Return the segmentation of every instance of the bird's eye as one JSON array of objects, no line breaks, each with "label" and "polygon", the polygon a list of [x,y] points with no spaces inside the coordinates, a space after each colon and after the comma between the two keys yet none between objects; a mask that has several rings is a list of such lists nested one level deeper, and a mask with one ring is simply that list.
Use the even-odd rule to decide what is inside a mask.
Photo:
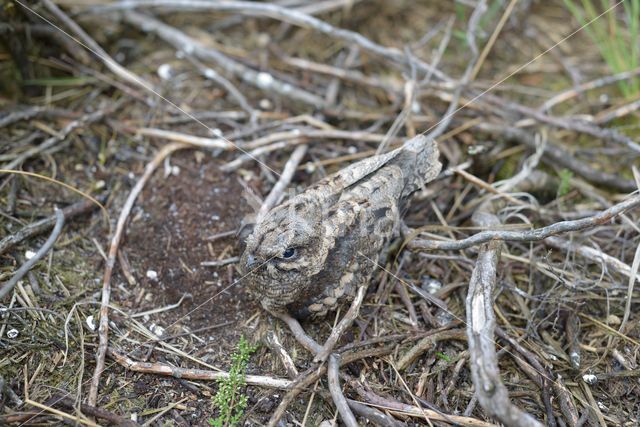
[{"label": "bird's eye", "polygon": [[295,256],[296,252],[296,249],[294,248],[288,248],[283,252],[282,257],[282,258],[287,259],[289,259]]}]

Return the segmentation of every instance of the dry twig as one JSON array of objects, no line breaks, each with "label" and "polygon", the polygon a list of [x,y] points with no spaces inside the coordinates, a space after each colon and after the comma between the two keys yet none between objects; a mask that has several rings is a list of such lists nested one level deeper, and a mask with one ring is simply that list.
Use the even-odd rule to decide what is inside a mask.
[{"label": "dry twig", "polygon": [[[558,234],[582,230],[604,224],[619,215],[629,210],[637,208],[640,204],[640,193],[630,197],[626,200],[594,215],[583,219],[568,221],[563,221],[538,229],[521,231],[499,230],[492,230],[484,231],[465,239],[454,241],[440,241],[417,239],[408,243],[408,247],[415,250],[458,250],[493,241],[513,241],[524,242],[539,241]],[[498,227],[498,223],[491,224],[492,228]]]},{"label": "dry twig", "polygon": [[53,246],[61,232],[64,224],[65,217],[62,211],[57,209],[55,213],[56,222],[53,231],[47,240],[40,249],[17,270],[9,281],[8,281],[0,287],[0,301],[9,293],[22,277],[24,277],[36,263],[46,255]]},{"label": "dry twig", "polygon": [[174,143],[164,146],[147,165],[143,174],[131,191],[123,207],[117,222],[116,229],[112,238],[103,276],[101,304],[100,311],[100,322],[98,331],[99,337],[99,342],[96,354],[96,365],[89,390],[88,403],[93,407],[96,403],[100,377],[104,368],[104,361],[108,346],[108,308],[110,303],[111,283],[111,278],[115,264],[119,245],[124,232],[125,225],[131,210],[138,196],[146,183],[156,169],[168,155],[175,151],[187,147],[183,144]]}]

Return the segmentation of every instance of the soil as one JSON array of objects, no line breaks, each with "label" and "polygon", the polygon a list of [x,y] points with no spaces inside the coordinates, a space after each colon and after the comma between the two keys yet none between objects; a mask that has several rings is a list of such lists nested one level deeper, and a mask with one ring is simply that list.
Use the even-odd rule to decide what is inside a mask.
[{"label": "soil", "polygon": [[[163,336],[185,334],[195,343],[189,348],[200,360],[216,366],[226,366],[244,330],[243,323],[257,312],[258,306],[249,298],[233,264],[221,267],[202,267],[202,262],[239,255],[238,239],[233,236],[209,241],[208,236],[238,229],[242,218],[251,211],[242,196],[243,187],[239,184],[237,176],[220,172],[220,162],[207,157],[198,161],[202,153],[189,150],[174,155],[171,159],[171,170],[177,171],[166,176],[159,169],[146,187],[134,209],[121,250],[128,260],[137,283],[130,287],[121,269],[114,279],[115,290],[111,298],[128,313],[140,313],[180,304],[159,313],[142,316],[139,320],[154,332],[164,330]],[[190,399],[210,400],[210,396],[203,395],[198,388],[186,386],[185,381],[144,375],[138,378],[135,390],[150,403],[150,407],[160,407],[176,400],[169,390],[184,390]],[[189,422],[197,424],[208,416],[206,402],[191,412]],[[134,346],[133,356],[146,353],[147,348]]]}]

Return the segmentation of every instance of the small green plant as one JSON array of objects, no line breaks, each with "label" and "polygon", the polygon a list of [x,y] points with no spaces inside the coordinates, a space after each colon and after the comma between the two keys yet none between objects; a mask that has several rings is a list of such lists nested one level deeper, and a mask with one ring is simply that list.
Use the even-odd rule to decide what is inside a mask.
[{"label": "small green plant", "polygon": [[437,353],[436,351],[436,357],[447,362],[451,362],[451,358],[447,355],[443,353],[438,351]]},{"label": "small green plant", "polygon": [[213,404],[219,411],[218,417],[209,420],[209,424],[214,427],[235,427],[239,426],[247,404],[247,396],[242,393],[241,389],[246,383],[246,369],[250,357],[257,347],[249,344],[243,336],[241,336],[237,350],[232,357],[232,364],[228,378],[223,379],[218,382],[219,388],[213,399]]},{"label": "small green plant", "polygon": [[569,193],[571,186],[570,182],[573,175],[572,171],[567,169],[563,169],[558,173],[560,180],[557,191],[557,197],[561,197]]},{"label": "small green plant", "polygon": [[[613,3],[608,0],[599,0],[600,7],[596,7],[597,0],[564,0],[565,4],[580,25],[585,26],[584,30],[596,44],[601,55],[611,70],[615,73],[633,70],[640,66],[640,0],[625,0],[622,4],[624,8],[624,14],[616,14],[618,7],[610,11],[604,16],[599,18],[600,14],[610,8]],[[636,78],[619,82],[619,87],[623,95],[627,98],[632,98],[640,93],[640,79]]]}]

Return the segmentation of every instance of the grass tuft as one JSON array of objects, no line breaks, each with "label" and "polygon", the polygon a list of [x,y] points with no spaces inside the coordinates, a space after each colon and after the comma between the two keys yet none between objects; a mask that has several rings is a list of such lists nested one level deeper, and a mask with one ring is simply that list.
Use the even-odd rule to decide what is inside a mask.
[{"label": "grass tuft", "polygon": [[[617,7],[599,19],[595,19],[604,11],[611,7],[609,0],[599,0],[599,8],[594,0],[564,0],[565,4],[580,25],[585,25],[591,21],[596,20],[585,27],[585,31],[595,43],[603,59],[614,73],[618,73],[635,69],[640,65],[640,0],[626,0],[622,3],[625,13],[617,14]],[[617,84],[625,98],[633,98],[640,93],[640,79],[635,78],[627,81],[621,81]]]}]

